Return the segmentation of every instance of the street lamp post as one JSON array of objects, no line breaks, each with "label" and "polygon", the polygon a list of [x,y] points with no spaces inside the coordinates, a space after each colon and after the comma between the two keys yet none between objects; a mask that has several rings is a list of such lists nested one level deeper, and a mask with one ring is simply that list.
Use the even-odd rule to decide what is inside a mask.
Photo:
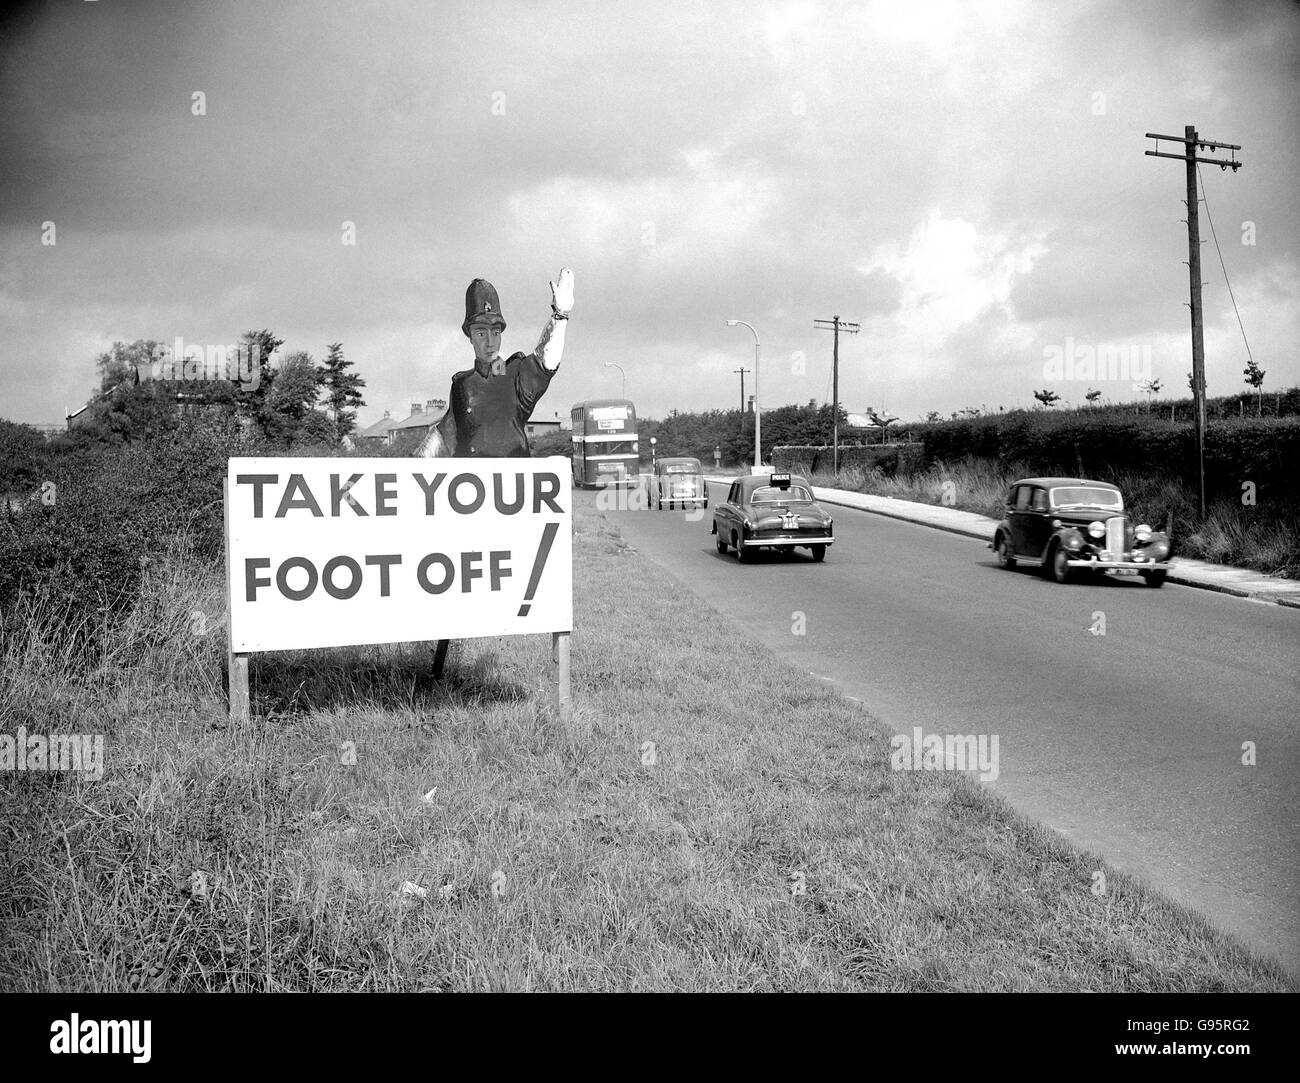
[{"label": "street lamp post", "polygon": [[626,398],[625,388],[626,382],[625,373],[622,366],[617,363],[606,361],[604,363],[604,367],[613,367],[618,368],[622,377],[621,388],[621,397]]},{"label": "street lamp post", "polygon": [[759,390],[759,370],[760,342],[758,333],[754,327],[745,321],[728,319],[726,322],[728,326],[744,325],[753,333],[755,342],[754,395],[755,433],[754,462],[754,469],[756,473],[761,469],[761,420]]}]

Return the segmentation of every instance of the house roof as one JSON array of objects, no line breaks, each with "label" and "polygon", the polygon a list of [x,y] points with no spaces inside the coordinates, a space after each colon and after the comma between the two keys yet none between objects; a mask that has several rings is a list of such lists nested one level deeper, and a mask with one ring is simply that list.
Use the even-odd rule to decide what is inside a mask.
[{"label": "house roof", "polygon": [[390,426],[388,431],[422,428],[426,428],[439,422],[447,414],[447,406],[440,409],[427,409],[413,414],[399,422],[395,422]]},{"label": "house roof", "polygon": [[386,416],[355,435],[362,438],[383,436],[395,426],[398,424],[397,420],[390,416]]}]

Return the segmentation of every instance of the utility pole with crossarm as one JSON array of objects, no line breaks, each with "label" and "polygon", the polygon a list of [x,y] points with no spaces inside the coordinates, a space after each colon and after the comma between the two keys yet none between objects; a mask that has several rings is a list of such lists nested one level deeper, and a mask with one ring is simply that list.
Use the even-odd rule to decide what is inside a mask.
[{"label": "utility pole with crossarm", "polygon": [[[1186,162],[1186,196],[1189,255],[1190,298],[1193,370],[1192,375],[1198,468],[1199,500],[1199,517],[1204,520],[1206,508],[1205,497],[1204,447],[1206,424],[1206,392],[1205,388],[1201,273],[1197,181],[1196,163],[1204,163],[1235,171],[1241,167],[1235,156],[1241,146],[1200,139],[1194,126],[1187,125],[1183,137],[1146,133],[1145,137],[1156,140],[1156,150],[1146,150],[1145,155],[1178,159]],[[1215,151],[1221,149],[1233,152],[1230,160],[1196,157],[1197,150]],[[1160,140],[1183,143],[1185,153],[1175,154],[1159,151]]]},{"label": "utility pole with crossarm", "polygon": [[861,330],[858,323],[842,321],[837,314],[831,320],[819,319],[814,320],[815,329],[834,330],[833,363],[833,472],[838,478],[838,419],[839,407],[838,384],[838,338],[841,331],[851,334],[856,334]]},{"label": "utility pole with crossarm", "polygon": [[742,431],[743,429],[743,418],[745,411],[745,401],[744,378],[745,373],[752,371],[743,367],[731,371],[740,375],[740,412],[742,420]]}]

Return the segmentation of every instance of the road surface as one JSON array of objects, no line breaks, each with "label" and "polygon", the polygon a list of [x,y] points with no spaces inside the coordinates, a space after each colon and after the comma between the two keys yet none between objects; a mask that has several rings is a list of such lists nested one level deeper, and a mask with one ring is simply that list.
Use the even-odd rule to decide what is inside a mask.
[{"label": "road surface", "polygon": [[[753,565],[717,553],[709,529],[714,504],[726,491],[715,483],[707,512],[609,510],[629,542],[689,590],[793,664],[836,686],[900,733],[994,735],[999,737],[999,775],[989,786],[1024,812],[1210,917],[1217,924],[1300,974],[1300,878],[1297,859],[1300,795],[1300,611],[1170,584],[1156,591],[1134,577],[1060,586],[1030,571],[1002,571],[982,541],[846,508],[833,508],[836,541],[821,565],[801,549],[789,558],[763,553]],[[1256,766],[1242,765],[1244,743],[1253,742]],[[596,504],[596,493],[578,492],[575,499]]]}]

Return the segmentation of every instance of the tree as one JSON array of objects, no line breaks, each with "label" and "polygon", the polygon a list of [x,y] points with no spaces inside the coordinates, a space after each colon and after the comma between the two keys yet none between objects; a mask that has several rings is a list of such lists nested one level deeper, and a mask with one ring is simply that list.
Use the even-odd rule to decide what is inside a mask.
[{"label": "tree", "polygon": [[1243,371],[1245,382],[1256,390],[1258,395],[1257,416],[1262,416],[1262,386],[1266,372],[1259,368],[1251,356],[1247,366]]},{"label": "tree", "polygon": [[325,401],[328,408],[332,410],[337,437],[341,439],[355,430],[357,408],[366,405],[359,389],[365,386],[365,382],[357,373],[345,371],[353,365],[344,359],[341,342],[327,345],[329,353],[322,367],[320,381],[325,391]]},{"label": "tree", "polygon": [[1158,377],[1151,380],[1139,385],[1139,390],[1146,392],[1149,398],[1148,409],[1148,413],[1150,412],[1153,395],[1161,391],[1162,383]]},{"label": "tree", "polygon": [[1089,389],[1085,394],[1085,398],[1089,405],[1095,407],[1102,396],[1102,392],[1097,389]]},{"label": "tree", "polygon": [[148,370],[162,344],[155,340],[139,339],[129,344],[116,340],[110,350],[97,355],[96,366],[99,373],[99,393],[103,394],[127,382],[136,383],[141,365]]},{"label": "tree", "polygon": [[333,434],[328,417],[314,408],[320,393],[321,371],[307,352],[298,351],[287,356],[269,379],[259,386],[256,419],[264,434],[272,441],[284,444],[307,440],[331,439]]},{"label": "tree", "polygon": [[931,410],[926,414],[924,419],[926,423],[934,424],[941,420],[941,414],[937,411]]},{"label": "tree", "polygon": [[1060,400],[1060,396],[1049,388],[1033,392],[1033,397],[1040,403],[1043,408],[1049,408]]},{"label": "tree", "polygon": [[46,464],[48,460],[48,449],[40,433],[26,425],[0,419],[0,494],[10,491],[27,491],[38,487],[46,475]]},{"label": "tree", "polygon": [[259,366],[259,392],[269,388],[274,379],[276,370],[272,366],[272,357],[285,340],[275,337],[267,328],[257,331],[247,331],[241,336],[240,347],[247,355],[257,359]]}]

